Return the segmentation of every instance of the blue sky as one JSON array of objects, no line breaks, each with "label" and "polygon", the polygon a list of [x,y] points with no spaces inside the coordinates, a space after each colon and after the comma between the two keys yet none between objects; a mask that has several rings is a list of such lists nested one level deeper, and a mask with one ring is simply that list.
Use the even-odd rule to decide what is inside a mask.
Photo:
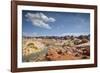
[{"label": "blue sky", "polygon": [[22,28],[23,36],[58,36],[73,35],[79,35],[90,34],[90,14],[88,13],[76,13],[72,12],[74,13],[68,12],[52,12],[48,11],[50,12],[46,11],[33,11],[23,10],[22,13]]}]

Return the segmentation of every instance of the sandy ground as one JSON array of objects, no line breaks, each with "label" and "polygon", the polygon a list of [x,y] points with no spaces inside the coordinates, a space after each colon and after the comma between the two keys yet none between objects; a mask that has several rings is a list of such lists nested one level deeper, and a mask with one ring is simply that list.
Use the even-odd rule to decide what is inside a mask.
[{"label": "sandy ground", "polygon": [[[35,39],[34,38],[33,39],[31,38],[31,39],[23,39],[23,51],[24,53],[23,53],[24,59],[28,59],[23,61],[56,61],[56,60],[78,60],[78,59],[89,59],[90,58],[90,54],[89,53],[90,53],[90,48],[89,47],[90,44],[89,44],[89,41],[85,43],[79,44],[79,45],[72,45],[72,46],[63,45],[66,42],[66,40],[55,40],[55,39]],[[33,50],[33,52],[32,52],[32,50],[31,50],[31,54],[29,53],[29,51],[27,51],[27,49],[29,49],[29,48],[27,48],[25,49],[25,47],[27,47],[28,43],[30,43],[30,42],[34,44],[36,44],[35,46],[39,48],[37,50]],[[39,53],[37,52],[36,55],[30,55],[38,50],[40,50]],[[28,52],[27,57],[25,58],[26,51]],[[35,56],[37,56],[35,59],[33,59]],[[43,49],[43,48],[46,48],[46,49]],[[26,50],[25,53],[24,50]],[[41,48],[41,46],[43,47]],[[45,50],[47,50],[46,52]],[[30,57],[30,56],[32,56]],[[37,43],[37,44],[36,43]],[[41,49],[41,50],[40,49]],[[38,55],[38,56],[37,56]]]}]

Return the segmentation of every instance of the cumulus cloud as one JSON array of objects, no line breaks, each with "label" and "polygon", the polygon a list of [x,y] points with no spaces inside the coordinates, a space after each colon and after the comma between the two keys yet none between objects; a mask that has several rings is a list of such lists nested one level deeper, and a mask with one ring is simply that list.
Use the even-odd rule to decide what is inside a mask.
[{"label": "cumulus cloud", "polygon": [[27,17],[27,20],[32,22],[32,25],[43,28],[50,29],[51,29],[50,25],[47,23],[51,22],[55,22],[56,20],[54,18],[46,16],[45,14],[41,13],[28,13],[24,16]]}]

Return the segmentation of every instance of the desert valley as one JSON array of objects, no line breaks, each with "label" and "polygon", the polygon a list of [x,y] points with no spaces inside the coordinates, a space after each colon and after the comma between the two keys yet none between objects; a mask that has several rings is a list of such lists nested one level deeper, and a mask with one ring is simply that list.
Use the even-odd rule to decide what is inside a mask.
[{"label": "desert valley", "polygon": [[47,36],[31,37],[23,37],[23,46],[22,44],[23,48],[22,51],[23,57],[22,57],[23,62],[31,62],[46,61],[51,61],[66,60],[78,60],[89,59],[90,57],[90,35],[81,35],[79,36]]}]

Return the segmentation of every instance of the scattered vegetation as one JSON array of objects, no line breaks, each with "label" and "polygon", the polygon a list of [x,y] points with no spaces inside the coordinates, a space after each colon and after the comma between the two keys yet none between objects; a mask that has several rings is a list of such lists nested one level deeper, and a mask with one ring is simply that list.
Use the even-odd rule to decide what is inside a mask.
[{"label": "scattered vegetation", "polygon": [[89,59],[90,57],[90,39],[89,41],[90,36],[88,35],[82,35],[80,36],[65,36],[61,37],[55,36],[48,36],[32,37],[23,37],[23,55],[22,59],[23,57],[23,62],[27,62],[36,61],[34,62],[41,61],[49,61],[64,60],[72,60],[85,59]]}]

